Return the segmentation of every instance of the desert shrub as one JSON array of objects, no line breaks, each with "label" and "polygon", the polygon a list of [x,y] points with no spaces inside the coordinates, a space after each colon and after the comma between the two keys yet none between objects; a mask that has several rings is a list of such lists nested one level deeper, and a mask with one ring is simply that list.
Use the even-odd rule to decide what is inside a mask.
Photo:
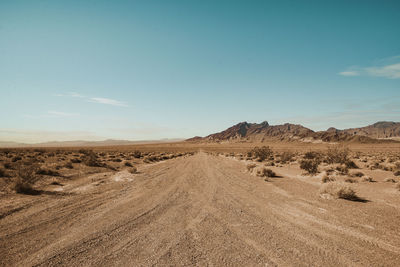
[{"label": "desert shrub", "polygon": [[362,179],[362,181],[367,182],[376,182],[373,180],[374,179],[368,176],[364,176]]},{"label": "desert shrub", "polygon": [[276,173],[270,169],[264,168],[257,170],[257,175],[261,177],[276,177]]},{"label": "desert shrub", "polygon": [[142,153],[140,151],[136,150],[133,152],[133,157],[136,158],[141,158],[142,157]]},{"label": "desert shrub", "polygon": [[151,155],[147,157],[147,160],[150,161],[159,161],[159,157],[155,155]]},{"label": "desert shrub", "polygon": [[79,148],[78,153],[82,154],[86,154],[90,151],[85,149],[80,149]]},{"label": "desert shrub", "polygon": [[315,175],[317,172],[318,174],[318,167],[320,163],[321,162],[317,159],[302,159],[300,163],[300,168],[306,171],[307,171],[308,174]]},{"label": "desert shrub", "polygon": [[6,171],[2,168],[0,168],[0,177],[7,177]]},{"label": "desert shrub", "polygon": [[36,182],[38,178],[37,174],[36,174],[39,168],[39,166],[35,163],[29,163],[29,165],[21,165],[17,171],[17,178],[14,185],[14,188],[17,193],[30,194],[36,194],[39,192],[34,189],[33,188],[34,183]]},{"label": "desert shrub", "polygon": [[64,166],[65,168],[72,169],[74,168],[71,162],[67,162]]},{"label": "desert shrub", "polygon": [[323,176],[322,180],[321,178],[322,183],[332,182],[335,181],[335,178],[331,177],[327,175]]},{"label": "desert shrub", "polygon": [[341,166],[337,166],[336,169],[341,175],[347,175],[349,172],[348,168],[345,166],[339,165]]},{"label": "desert shrub", "polygon": [[91,167],[102,167],[104,164],[101,163],[98,158],[96,154],[92,151],[86,151],[85,155],[83,159],[84,164]]},{"label": "desert shrub", "polygon": [[350,169],[357,169],[359,168],[354,161],[350,160],[348,160],[345,162],[345,166]]},{"label": "desert shrub", "polygon": [[295,155],[293,152],[290,151],[286,151],[284,152],[280,155],[280,159],[282,163],[285,163],[293,161],[293,159]]},{"label": "desert shrub", "polygon": [[332,147],[329,147],[327,152],[326,155],[326,159],[328,163],[334,163],[345,164],[345,163],[350,160],[348,158],[350,151],[348,148],[340,146],[336,146]]},{"label": "desert shrub", "polygon": [[128,167],[132,167],[132,164],[129,162],[127,161],[123,164]]},{"label": "desert shrub", "polygon": [[365,175],[361,172],[356,172],[352,174],[352,176],[357,177],[362,177]]},{"label": "desert shrub", "polygon": [[116,158],[111,161],[115,162],[121,162],[123,161],[119,158]]},{"label": "desert shrub", "polygon": [[82,161],[81,160],[76,158],[73,158],[69,161],[72,163],[81,163]]},{"label": "desert shrub", "polygon": [[252,171],[256,166],[256,164],[252,163],[253,164],[248,164],[246,167],[248,171]]},{"label": "desert shrub", "polygon": [[396,183],[397,181],[395,179],[391,178],[387,178],[383,181],[387,182]]},{"label": "desert shrub", "polygon": [[54,171],[50,169],[39,168],[36,172],[36,174],[41,175],[56,176],[61,176],[59,172],[55,171]]},{"label": "desert shrub", "polygon": [[273,155],[273,153],[272,149],[268,146],[264,146],[260,147],[256,147],[251,150],[251,155],[256,158],[260,161],[263,161],[269,158]]},{"label": "desert shrub", "polygon": [[400,176],[400,170],[396,171],[394,173],[395,176]]},{"label": "desert shrub", "polygon": [[133,166],[129,169],[129,172],[133,174],[137,173],[137,168]]},{"label": "desert shrub", "polygon": [[331,183],[327,183],[322,186],[320,191],[321,195],[328,195],[335,198],[339,198],[349,200],[359,200],[359,198],[356,193],[350,186],[343,183],[333,182]]},{"label": "desert shrub", "polygon": [[304,154],[304,159],[320,159],[321,155],[319,152],[313,151],[309,151]]},{"label": "desert shrub", "polygon": [[348,183],[357,183],[358,181],[354,179],[350,178],[346,178],[344,181]]},{"label": "desert shrub", "polygon": [[336,169],[330,168],[326,170],[326,172],[328,175],[333,173],[335,170]]},{"label": "desert shrub", "polygon": [[16,162],[23,159],[22,158],[21,156],[16,156],[14,157],[13,157],[11,161],[14,162]]}]

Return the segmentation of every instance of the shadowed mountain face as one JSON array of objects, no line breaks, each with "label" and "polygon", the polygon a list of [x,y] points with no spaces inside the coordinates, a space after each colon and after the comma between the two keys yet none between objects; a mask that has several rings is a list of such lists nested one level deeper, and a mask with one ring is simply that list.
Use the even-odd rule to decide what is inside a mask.
[{"label": "shadowed mountain face", "polygon": [[261,142],[270,140],[289,141],[297,140],[304,141],[344,142],[379,142],[375,139],[384,138],[393,138],[400,137],[400,123],[390,122],[379,122],[366,127],[341,130],[336,129],[332,127],[325,131],[315,132],[301,125],[287,123],[282,125],[271,126],[266,121],[259,124],[255,123],[241,122],[221,132],[212,134],[205,137],[195,137],[187,140],[187,141],[198,142],[222,142],[226,141],[235,142]]},{"label": "shadowed mountain face", "polygon": [[372,125],[366,126],[366,127],[347,129],[342,131],[348,134],[353,135],[367,136],[373,138],[393,138],[400,137],[400,123],[392,122],[388,122],[382,121],[384,122],[378,122]]}]

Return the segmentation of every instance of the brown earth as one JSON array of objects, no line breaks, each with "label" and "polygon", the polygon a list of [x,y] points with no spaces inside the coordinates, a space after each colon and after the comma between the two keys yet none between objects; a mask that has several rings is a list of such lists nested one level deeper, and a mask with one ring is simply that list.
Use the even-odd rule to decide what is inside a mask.
[{"label": "brown earth", "polygon": [[381,170],[363,172],[374,177],[375,183],[358,183],[353,185],[364,202],[351,201],[340,199],[331,200],[319,198],[320,177],[303,176],[297,165],[293,164],[283,167],[270,167],[280,176],[267,181],[253,175],[246,169],[246,162],[230,157],[214,156],[201,151],[193,156],[187,156],[150,164],[139,164],[138,174],[131,174],[125,169],[101,172],[63,181],[63,186],[49,185],[41,188],[49,193],[36,196],[9,194],[0,198],[0,266],[60,265],[77,266],[87,265],[138,266],[160,265],[179,266],[185,265],[244,266],[290,265],[303,266],[396,266],[400,260],[400,194],[391,183],[383,182],[389,173]]}]

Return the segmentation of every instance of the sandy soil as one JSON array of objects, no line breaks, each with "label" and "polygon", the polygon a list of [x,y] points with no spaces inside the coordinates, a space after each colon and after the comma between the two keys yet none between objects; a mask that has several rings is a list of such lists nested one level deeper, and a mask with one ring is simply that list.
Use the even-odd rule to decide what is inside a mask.
[{"label": "sandy soil", "polygon": [[226,157],[214,156],[201,152],[194,155],[140,166],[138,175],[123,171],[92,174],[66,183],[62,186],[50,185],[45,189],[55,193],[36,196],[15,195],[2,200],[1,207],[3,211],[0,221],[0,266],[58,265],[79,266],[85,265],[106,266],[145,266],[156,265],[180,266],[185,265],[210,266],[311,266],[394,266],[400,263],[400,193],[386,183],[374,183],[374,189],[370,184],[357,184],[358,193],[368,202],[356,202],[339,199],[335,200],[321,199],[318,194],[321,183],[317,177],[309,179],[301,176],[295,168],[272,168],[282,177],[265,180],[248,173],[245,162]]}]

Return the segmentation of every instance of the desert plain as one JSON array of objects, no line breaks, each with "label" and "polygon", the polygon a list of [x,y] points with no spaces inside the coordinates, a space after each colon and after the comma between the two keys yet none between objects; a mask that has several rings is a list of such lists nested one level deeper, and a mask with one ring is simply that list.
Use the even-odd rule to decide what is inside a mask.
[{"label": "desert plain", "polygon": [[211,143],[177,142],[171,143],[80,148],[10,148],[0,150],[0,266],[7,266],[282,266],[397,266],[400,260],[400,143],[363,144],[359,143],[339,144],[287,142],[255,143]]}]

